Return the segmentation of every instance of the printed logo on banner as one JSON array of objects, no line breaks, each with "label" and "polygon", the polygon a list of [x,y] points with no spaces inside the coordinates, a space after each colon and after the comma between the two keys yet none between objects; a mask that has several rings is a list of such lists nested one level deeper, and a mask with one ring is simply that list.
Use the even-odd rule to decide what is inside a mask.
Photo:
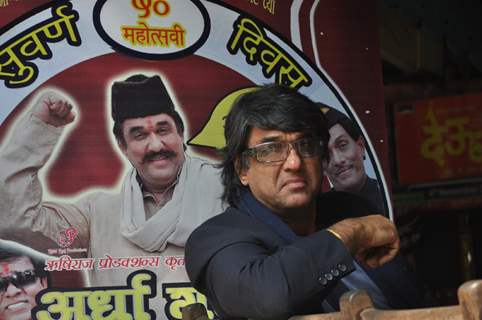
[{"label": "printed logo on banner", "polygon": [[74,227],[70,227],[65,230],[61,232],[60,233],[58,239],[58,243],[61,247],[66,248],[71,246],[75,240],[76,236],[78,235],[78,231]]},{"label": "printed logo on banner", "polygon": [[99,0],[94,7],[94,21],[95,27],[100,36],[115,49],[125,53],[143,58],[154,59],[163,59],[176,58],[191,54],[199,48],[207,39],[210,29],[210,21],[206,9],[198,0],[133,0],[127,1]]}]

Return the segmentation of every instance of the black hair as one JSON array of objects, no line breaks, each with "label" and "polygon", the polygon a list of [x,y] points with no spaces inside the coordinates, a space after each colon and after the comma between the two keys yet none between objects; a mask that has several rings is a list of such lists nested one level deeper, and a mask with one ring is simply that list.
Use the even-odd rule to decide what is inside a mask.
[{"label": "black hair", "polygon": [[348,118],[344,118],[339,121],[338,124],[343,127],[343,128],[349,135],[354,141],[356,141],[361,137],[361,133],[359,129],[355,124],[353,121]]},{"label": "black hair", "polygon": [[349,118],[341,112],[333,108],[329,108],[329,109],[326,113],[327,124],[329,129],[335,125],[338,124],[343,128],[354,141],[357,141],[362,135],[361,131],[354,121]]},{"label": "black hair", "polygon": [[233,105],[226,119],[224,132],[226,144],[221,153],[223,160],[220,166],[222,170],[222,180],[224,187],[223,199],[233,206],[237,205],[241,191],[244,187],[240,181],[236,169],[243,170],[248,169],[249,163],[242,154],[247,148],[247,144],[252,128],[256,127],[265,130],[278,130],[286,132],[306,132],[321,140],[323,144],[322,159],[328,156],[327,147],[329,135],[324,114],[318,106],[306,96],[291,88],[275,84],[261,86],[240,96]]},{"label": "black hair", "polygon": [[23,258],[24,257],[28,258],[32,264],[34,268],[35,274],[40,278],[47,278],[47,286],[49,286],[51,281],[49,272],[45,270],[45,259],[39,254],[32,254],[20,248],[16,248],[12,246],[1,244],[0,247],[0,261],[6,261],[8,262]]}]

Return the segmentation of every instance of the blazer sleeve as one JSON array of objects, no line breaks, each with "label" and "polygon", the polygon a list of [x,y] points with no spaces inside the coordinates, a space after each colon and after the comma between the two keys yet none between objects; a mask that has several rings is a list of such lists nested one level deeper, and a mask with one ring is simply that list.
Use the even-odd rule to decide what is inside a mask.
[{"label": "blazer sleeve", "polygon": [[258,225],[249,227],[241,221],[233,221],[231,215],[230,226],[213,223],[204,224],[191,235],[186,247],[186,267],[194,286],[208,297],[208,301],[214,308],[221,318],[232,318],[236,317],[262,319],[286,318],[295,313],[297,307],[316,295],[326,296],[340,279],[354,270],[352,259],[342,242],[328,232],[322,231],[301,239],[289,245],[283,245],[280,239],[268,229]]}]

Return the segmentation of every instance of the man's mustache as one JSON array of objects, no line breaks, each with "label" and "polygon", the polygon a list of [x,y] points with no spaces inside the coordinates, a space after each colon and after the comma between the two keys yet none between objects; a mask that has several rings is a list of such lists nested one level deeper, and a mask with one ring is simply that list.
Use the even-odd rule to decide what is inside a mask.
[{"label": "man's mustache", "polygon": [[335,167],[336,168],[335,173],[337,175],[341,174],[343,172],[352,168],[352,165],[345,165],[341,166]]},{"label": "man's mustache", "polygon": [[146,154],[143,158],[142,163],[145,163],[150,161],[154,159],[159,157],[164,158],[171,158],[176,156],[176,154],[174,151],[162,149],[162,150],[155,152],[150,152]]}]

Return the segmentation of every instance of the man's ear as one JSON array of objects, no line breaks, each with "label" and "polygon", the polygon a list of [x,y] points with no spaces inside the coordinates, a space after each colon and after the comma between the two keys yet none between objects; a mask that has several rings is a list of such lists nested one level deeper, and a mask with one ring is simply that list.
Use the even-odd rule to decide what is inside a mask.
[{"label": "man's ear", "polygon": [[125,156],[126,154],[127,156],[127,149],[126,142],[124,141],[119,140],[121,139],[116,138],[116,141],[119,148]]},{"label": "man's ear", "polygon": [[322,169],[324,175],[326,175],[326,169],[328,166],[329,162],[330,161],[325,158],[320,158],[320,165]]},{"label": "man's ear", "polygon": [[247,186],[249,186],[248,185],[247,168],[242,169],[241,161],[244,161],[239,157],[237,157],[234,163],[235,167],[235,170],[242,185]]},{"label": "man's ear", "polygon": [[365,142],[363,137],[361,136],[357,139],[356,144],[361,148],[362,152],[365,152]]},{"label": "man's ear", "polygon": [[184,132],[179,133],[178,131],[178,135],[180,136],[183,146],[183,151],[185,152],[187,149],[187,145],[184,139]]},{"label": "man's ear", "polygon": [[363,137],[361,136],[357,139],[356,143],[360,148],[361,153],[363,157],[364,160],[365,158],[365,142]]},{"label": "man's ear", "polygon": [[48,286],[48,282],[47,277],[42,277],[41,279],[40,277],[40,282],[42,287],[45,288],[49,287]]}]

